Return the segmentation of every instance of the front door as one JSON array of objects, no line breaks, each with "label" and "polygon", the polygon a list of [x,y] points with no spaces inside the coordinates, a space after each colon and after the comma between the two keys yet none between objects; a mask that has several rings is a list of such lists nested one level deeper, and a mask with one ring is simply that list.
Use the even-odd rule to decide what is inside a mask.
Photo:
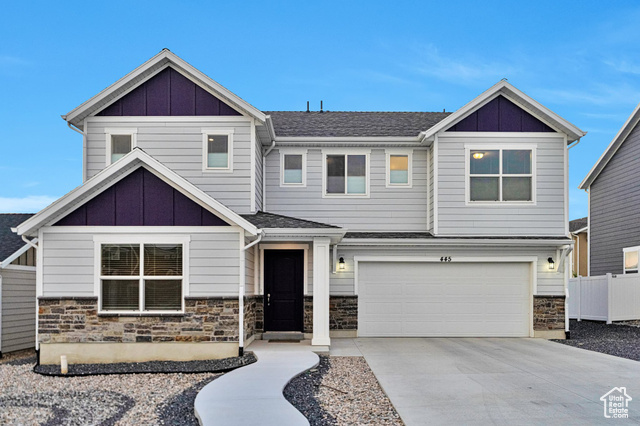
[{"label": "front door", "polygon": [[304,250],[264,250],[264,319],[265,331],[303,331],[303,316]]}]

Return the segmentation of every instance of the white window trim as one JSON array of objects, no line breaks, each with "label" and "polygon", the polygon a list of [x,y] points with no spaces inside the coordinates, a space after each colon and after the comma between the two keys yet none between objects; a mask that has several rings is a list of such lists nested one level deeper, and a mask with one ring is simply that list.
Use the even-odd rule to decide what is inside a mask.
[{"label": "white window trim", "polygon": [[[323,157],[322,166],[322,198],[337,198],[341,199],[348,198],[352,198],[356,199],[361,198],[370,198],[370,159],[371,149],[360,149],[346,148],[342,149],[322,150]],[[366,190],[365,194],[327,194],[326,184],[327,178],[327,155],[365,155],[366,171]],[[348,172],[347,166],[347,162],[345,159],[345,179],[346,179]],[[345,192],[346,190],[346,180],[345,181]]]},{"label": "white window trim", "polygon": [[[635,274],[640,274],[640,246],[635,246],[633,247],[623,248],[623,274],[627,274],[627,271],[636,271]],[[625,261],[626,253],[631,252],[635,252],[633,251],[638,252],[639,264],[637,268],[631,268],[627,269],[625,265]]]},{"label": "white window trim", "polygon": [[[537,145],[533,144],[480,144],[465,144],[465,206],[472,206],[532,206],[537,205]],[[470,150],[500,150],[499,174],[495,175],[486,175],[486,177],[531,177],[532,181],[532,201],[470,201]],[[531,175],[506,175],[502,173],[502,150],[531,150],[532,154],[531,159]],[[501,199],[502,197],[502,185],[499,185],[499,193]]]},{"label": "white window trim", "polygon": [[[233,172],[233,141],[234,129],[208,128],[201,128],[202,136],[202,170],[206,173],[229,173]],[[208,154],[208,135],[228,136],[228,167],[224,168],[212,168],[207,166]]]},{"label": "white window trim", "polygon": [[[190,236],[186,235],[173,235],[110,234],[106,235],[95,235],[93,239],[94,243],[94,294],[98,299],[98,314],[113,315],[120,315],[143,316],[178,315],[185,313],[185,299],[189,294],[189,250]],[[182,262],[183,272],[182,276],[158,277],[153,278],[165,279],[182,279],[181,311],[120,311],[110,310],[104,311],[102,308],[102,298],[101,293],[102,281],[101,268],[102,244],[182,244],[183,256]],[[140,297],[139,302],[141,307],[144,299],[143,271],[144,265],[144,257],[141,250],[140,261],[140,275],[131,277],[109,276],[106,278],[117,279],[138,279],[140,283],[139,287]]]},{"label": "white window trim", "polygon": [[105,160],[106,166],[112,165],[111,158],[112,154],[111,149],[112,151],[111,137],[119,135],[131,135],[131,149],[137,146],[137,128],[105,128],[106,142],[106,156]]},{"label": "white window trim", "polygon": [[[412,179],[413,169],[412,165],[413,161],[413,150],[392,150],[389,149],[385,150],[386,164],[386,188],[412,188]],[[391,183],[390,180],[391,171],[390,168],[390,156],[408,156],[408,179],[407,183],[397,184],[399,183]]]},{"label": "white window trim", "polygon": [[[307,149],[280,149],[280,187],[307,187]],[[287,183],[284,181],[285,171],[284,165],[286,164],[284,160],[286,155],[302,155],[302,183]]]}]

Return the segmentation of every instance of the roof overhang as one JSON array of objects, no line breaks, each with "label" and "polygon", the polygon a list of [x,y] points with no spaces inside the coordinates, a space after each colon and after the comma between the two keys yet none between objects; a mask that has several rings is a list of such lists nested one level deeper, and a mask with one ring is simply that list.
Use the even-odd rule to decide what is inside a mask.
[{"label": "roof overhang", "polygon": [[262,230],[264,235],[262,242],[303,241],[311,241],[317,237],[327,237],[331,239],[331,244],[338,244],[343,238],[347,231],[347,229],[341,228],[266,228]]},{"label": "roof overhang", "polygon": [[71,111],[61,117],[68,122],[81,129],[83,128],[83,119],[96,114],[114,101],[130,92],[161,71],[170,66],[177,71],[215,96],[226,102],[244,115],[254,118],[260,124],[266,124],[266,115],[256,108],[183,60],[167,49],[163,49],[162,51],[113,84]]},{"label": "roof overhang", "polygon": [[242,228],[250,235],[257,235],[258,229],[252,224],[159,162],[150,156],[141,149],[137,147],[121,159],[107,167],[83,184],[65,195],[26,221],[16,227],[16,232],[20,235],[35,235],[38,229],[55,222],[67,214],[74,208],[96,196],[109,186],[122,179],[141,166],[145,168],[198,204],[231,225],[236,225]]},{"label": "roof overhang", "polygon": [[581,228],[575,231],[569,232],[573,235],[577,235],[586,232],[588,232],[588,226]]},{"label": "roof overhang", "polygon": [[579,189],[587,190],[591,184],[592,184],[608,163],[632,131],[636,126],[640,120],[640,104],[638,104],[632,113],[595,164],[581,183],[580,182]]},{"label": "roof overhang", "polygon": [[[30,249],[32,245],[28,244],[25,244],[25,245],[8,257],[0,262],[0,269],[6,268],[8,266],[15,260]],[[37,243],[37,238],[36,238],[32,240],[32,243]]]},{"label": "roof overhang", "polygon": [[427,142],[433,140],[436,134],[446,130],[456,123],[465,118],[472,113],[497,97],[501,95],[508,99],[521,108],[548,125],[559,133],[563,133],[567,135],[567,143],[572,143],[587,134],[577,127],[513,86],[505,80],[501,80],[493,86],[455,112],[436,124],[426,131],[421,133],[422,141]]},{"label": "roof overhang", "polygon": [[548,239],[529,239],[493,238],[489,239],[477,238],[462,238],[448,237],[446,238],[400,239],[366,238],[351,238],[343,239],[340,245],[343,246],[483,246],[502,247],[507,246],[511,247],[518,246],[542,246],[553,247],[574,244],[570,238]]}]

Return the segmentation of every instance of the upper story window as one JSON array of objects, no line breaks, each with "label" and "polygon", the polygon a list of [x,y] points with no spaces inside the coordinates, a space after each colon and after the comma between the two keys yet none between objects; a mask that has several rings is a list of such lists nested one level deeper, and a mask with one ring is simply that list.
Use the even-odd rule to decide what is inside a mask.
[{"label": "upper story window", "polygon": [[151,312],[155,313],[183,311],[183,244],[165,244],[130,243],[126,244],[100,244],[100,275],[99,280],[100,290],[99,294],[100,310],[104,312],[128,312],[132,313]]},{"label": "upper story window", "polygon": [[535,182],[534,178],[535,162],[535,152],[534,148],[526,149],[505,149],[497,148],[485,149],[467,148],[468,168],[468,202],[513,202],[518,203],[535,201]]},{"label": "upper story window", "polygon": [[306,151],[290,151],[282,152],[282,150],[280,155],[281,167],[281,186],[306,186]]},{"label": "upper story window", "polygon": [[386,185],[388,188],[399,187],[404,187],[408,188],[412,186],[412,154],[408,152],[404,152],[386,151]]},{"label": "upper story window", "polygon": [[325,153],[325,168],[324,191],[324,196],[368,196],[369,183],[368,182],[369,158],[368,153],[341,154]]},{"label": "upper story window", "polygon": [[137,129],[115,129],[106,129],[106,151],[107,165],[113,164],[113,163],[132,151],[133,147],[136,146],[136,137]]},{"label": "upper story window", "polygon": [[233,130],[209,129],[203,129],[203,171],[232,171],[233,167]]},{"label": "upper story window", "polygon": [[640,246],[635,246],[637,247],[623,248],[624,260],[624,274],[638,273],[639,267],[639,260]]}]

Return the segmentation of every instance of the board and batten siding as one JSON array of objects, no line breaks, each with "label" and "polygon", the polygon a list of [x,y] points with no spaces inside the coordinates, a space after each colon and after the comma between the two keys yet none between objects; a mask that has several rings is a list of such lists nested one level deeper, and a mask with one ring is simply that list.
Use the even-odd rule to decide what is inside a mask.
[{"label": "board and batten siding", "polygon": [[[437,178],[438,192],[438,235],[520,236],[564,236],[566,231],[565,220],[565,210],[564,157],[565,141],[562,136],[534,136],[516,135],[512,137],[468,136],[462,133],[452,134],[445,133],[438,138],[438,174]],[[536,145],[536,200],[536,204],[504,204],[496,203],[480,205],[466,204],[466,163],[465,148],[466,144],[477,146],[484,144],[493,146],[504,145],[504,149],[517,149],[518,145]]]},{"label": "board and batten siding", "polygon": [[[43,297],[71,297],[94,296],[94,233],[48,233],[44,231],[42,244],[43,250]],[[189,250],[189,296],[232,296],[238,294],[239,252],[240,241],[237,231],[224,232],[183,234],[190,235]]]},{"label": "board and batten siding", "polygon": [[0,274],[2,297],[1,312],[2,320],[1,341],[0,350],[4,353],[35,347],[36,293],[36,269],[30,270],[10,267],[6,269],[0,269]]},{"label": "board and batten siding", "polygon": [[[215,199],[239,214],[251,214],[251,122],[249,118],[239,117],[204,117],[200,120],[190,117],[182,121],[178,118],[155,117],[151,119],[126,117],[95,117],[87,120],[87,165],[86,178],[90,178],[106,167],[106,131],[121,128],[126,130],[136,129],[136,145],[153,157]],[[203,171],[203,129],[214,129],[233,130],[233,171]]]},{"label": "board and batten siding", "polygon": [[590,187],[590,222],[589,226],[590,240],[590,276],[597,276],[608,273],[617,274],[623,274],[623,248],[640,246],[640,192],[637,188],[640,184],[640,126],[636,125]]},{"label": "board and batten siding", "polygon": [[[514,247],[497,248],[493,247],[471,248],[445,247],[413,247],[409,248],[355,247],[338,247],[338,256],[345,258],[345,271],[332,273],[330,277],[330,295],[354,295],[354,256],[376,256],[386,258],[389,262],[393,262],[394,257],[429,257],[436,258],[447,255],[453,258],[468,257],[476,258],[481,257],[486,257],[488,261],[500,262],[500,258],[530,256],[538,257],[537,270],[537,295],[564,295],[564,274],[548,270],[547,257],[556,257],[556,247],[540,248]],[[400,278],[403,272],[400,268],[396,273]]]},{"label": "board and batten siding", "polygon": [[[336,152],[329,148],[309,148],[307,152],[307,187],[280,187],[280,150],[286,152],[286,148],[276,148],[268,155],[266,163],[267,211],[271,212],[343,227],[351,231],[406,231],[425,232],[427,225],[426,221],[427,201],[427,151],[423,149],[413,149],[413,188],[386,188],[386,165],[385,148],[372,148],[369,155],[370,167],[370,197],[323,197],[323,149],[327,152]],[[358,153],[356,148],[353,153]]]}]

